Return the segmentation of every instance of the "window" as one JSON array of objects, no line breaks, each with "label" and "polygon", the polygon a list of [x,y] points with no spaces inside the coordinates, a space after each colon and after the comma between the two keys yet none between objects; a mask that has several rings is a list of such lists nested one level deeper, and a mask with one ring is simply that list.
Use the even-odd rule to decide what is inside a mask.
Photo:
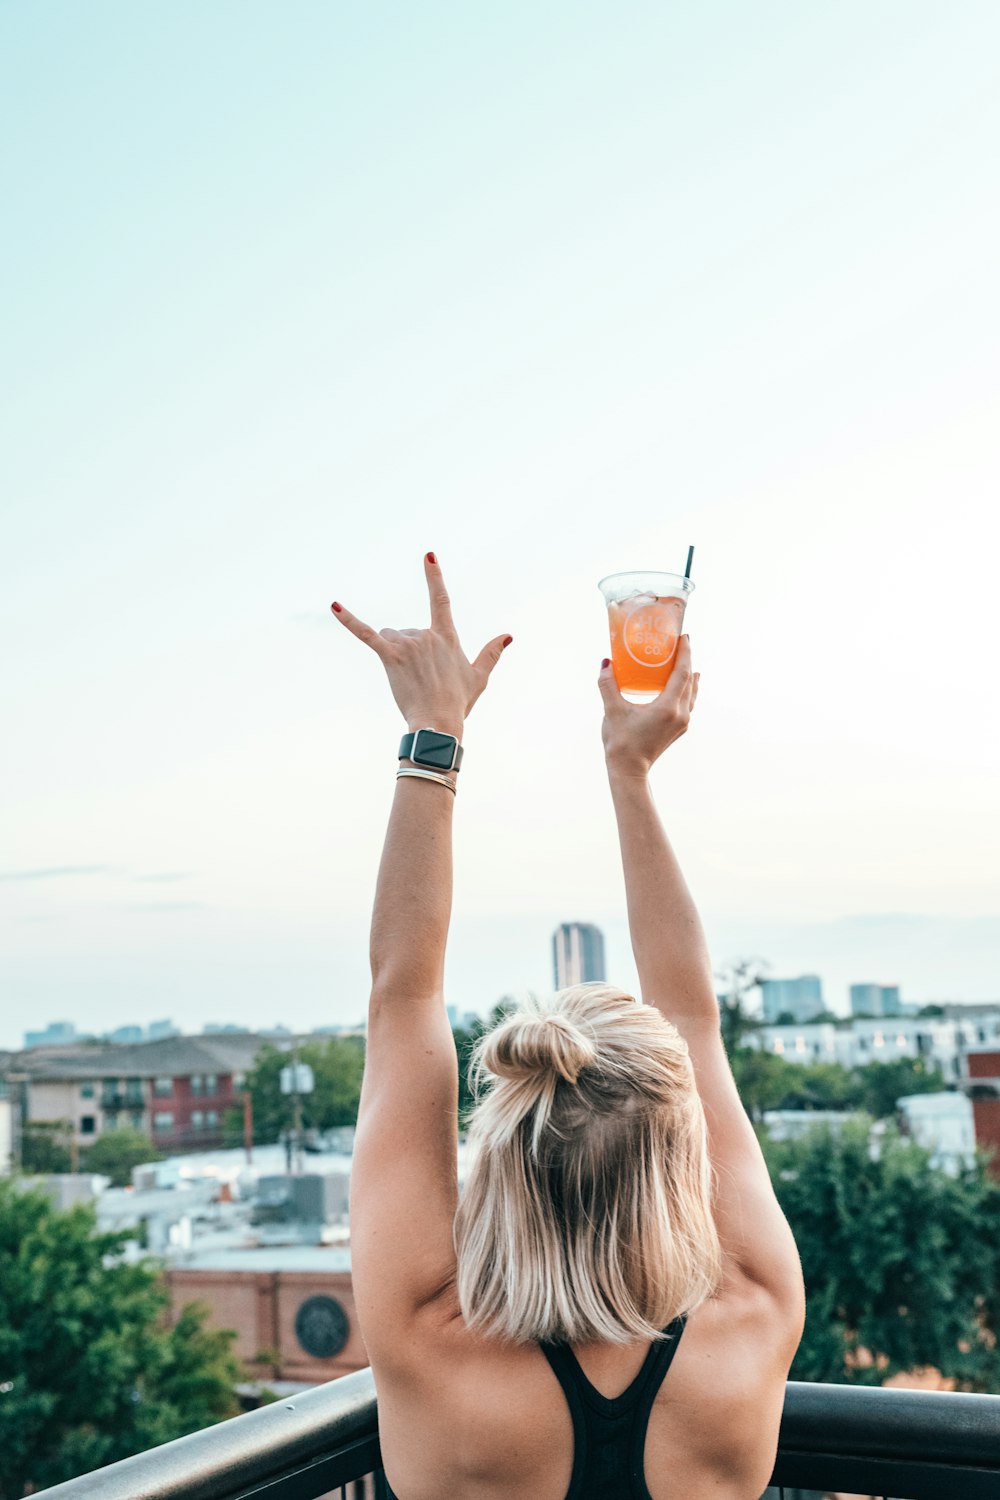
[{"label": "window", "polygon": [[155,1133],[165,1133],[173,1130],[174,1124],[174,1117],[172,1112],[156,1112],[153,1117],[153,1129]]},{"label": "window", "polygon": [[218,1082],[217,1075],[210,1074],[204,1076],[204,1092],[206,1096],[214,1096],[218,1091]]},{"label": "window", "polygon": [[137,1078],[131,1078],[126,1081],[126,1100],[129,1105],[142,1104],[143,1100],[142,1081]]},{"label": "window", "polygon": [[108,1129],[114,1129],[118,1127],[119,1120],[117,1110],[107,1110],[105,1113],[105,1127]]},{"label": "window", "polygon": [[173,1093],[173,1079],[170,1077],[158,1077],[154,1079],[153,1088],[153,1095],[158,1098],[171,1097]]},{"label": "window", "polygon": [[79,1127],[81,1135],[93,1135],[95,1132],[95,1117],[92,1115],[84,1115],[80,1117]]},{"label": "window", "polygon": [[117,1098],[119,1093],[119,1083],[117,1079],[105,1079],[102,1083],[102,1102],[106,1105],[110,1104],[114,1108],[114,1102]]},{"label": "window", "polygon": [[81,1085],[81,1098],[90,1099],[94,1098],[95,1090],[93,1082],[86,1082]]},{"label": "window", "polygon": [[204,1125],[204,1113],[200,1110],[194,1110],[191,1115],[191,1125],[193,1129],[198,1130],[202,1129]]},{"label": "window", "polygon": [[190,1086],[192,1095],[199,1096],[203,1093],[203,1080],[202,1075],[192,1075],[190,1079]]},{"label": "window", "polygon": [[777,1038],[774,1042],[774,1052],[779,1055],[784,1053],[785,1049],[785,1043],[783,1039]]},{"label": "window", "polygon": [[217,1110],[210,1110],[206,1112],[205,1118],[206,1126],[212,1128],[218,1127],[219,1117]]},{"label": "window", "polygon": [[142,1111],[133,1111],[130,1115],[130,1123],[133,1128],[137,1130],[142,1130],[144,1118]]}]

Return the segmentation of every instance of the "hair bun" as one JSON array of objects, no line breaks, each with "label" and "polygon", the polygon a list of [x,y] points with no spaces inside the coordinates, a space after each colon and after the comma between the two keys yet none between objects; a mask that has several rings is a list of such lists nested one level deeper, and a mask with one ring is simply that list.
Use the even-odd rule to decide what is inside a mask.
[{"label": "hair bun", "polygon": [[538,1074],[554,1073],[568,1083],[575,1084],[581,1071],[597,1062],[597,1045],[573,1021],[560,1014],[534,1014],[518,1012],[508,1017],[487,1037],[482,1056],[483,1066],[497,1077],[522,1081]]}]

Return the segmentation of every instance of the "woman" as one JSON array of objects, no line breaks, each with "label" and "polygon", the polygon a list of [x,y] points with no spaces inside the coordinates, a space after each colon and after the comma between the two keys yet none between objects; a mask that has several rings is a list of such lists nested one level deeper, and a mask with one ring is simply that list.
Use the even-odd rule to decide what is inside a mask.
[{"label": "woman", "polygon": [[804,1295],[799,1259],[723,1051],[711,965],[700,921],[652,801],[647,778],[652,763],[686,730],[699,687],[685,635],[668,685],[653,703],[637,707],[621,697],[608,661],[602,664],[603,741],[622,854],[633,948],[645,1004],[609,986],[581,985],[506,1017],[479,1047],[486,1088],[470,1128],[479,1148],[460,1200],[457,1185],[457,1061],[441,993],[452,889],[452,826],[459,770],[452,768],[466,717],[512,638],[499,635],[470,662],[459,644],[440,567],[430,553],[424,561],[431,606],[430,629],[376,632],[338,603],[331,608],[348,630],[378,654],[408,728],[377,884],[371,934],[372,981],[365,1074],[355,1147],[351,1205],[353,1281],[360,1322],[376,1380],[383,1462],[397,1500],[690,1500],[757,1500],[771,1475],[786,1380],[803,1325]]}]

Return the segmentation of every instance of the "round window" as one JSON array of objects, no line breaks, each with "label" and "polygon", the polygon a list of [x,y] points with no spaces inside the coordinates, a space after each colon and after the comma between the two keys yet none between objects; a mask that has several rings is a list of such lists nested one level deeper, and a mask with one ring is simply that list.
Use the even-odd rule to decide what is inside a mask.
[{"label": "round window", "polygon": [[342,1351],[348,1340],[350,1327],[347,1315],[342,1305],[336,1299],[323,1295],[309,1297],[300,1305],[295,1318],[295,1333],[301,1347],[314,1358],[325,1359],[333,1357]]}]

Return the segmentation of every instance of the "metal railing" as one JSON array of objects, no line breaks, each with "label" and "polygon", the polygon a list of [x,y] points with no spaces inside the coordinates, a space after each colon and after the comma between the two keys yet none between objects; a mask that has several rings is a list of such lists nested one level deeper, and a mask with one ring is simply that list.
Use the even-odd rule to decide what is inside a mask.
[{"label": "metal railing", "polygon": [[[329,1495],[380,1500],[387,1494],[380,1466],[375,1390],[367,1369],[270,1405],[38,1493],[34,1500],[318,1500]],[[798,1500],[832,1490],[889,1500],[996,1500],[1000,1493],[1000,1396],[916,1391],[788,1382],[770,1500]]]}]

